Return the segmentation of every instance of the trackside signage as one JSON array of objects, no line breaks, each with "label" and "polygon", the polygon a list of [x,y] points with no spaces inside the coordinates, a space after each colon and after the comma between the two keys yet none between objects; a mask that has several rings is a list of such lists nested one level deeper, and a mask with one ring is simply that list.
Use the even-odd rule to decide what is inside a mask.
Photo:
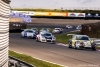
[{"label": "trackside signage", "polygon": [[85,13],[73,13],[69,12],[68,15],[68,17],[85,17]]}]

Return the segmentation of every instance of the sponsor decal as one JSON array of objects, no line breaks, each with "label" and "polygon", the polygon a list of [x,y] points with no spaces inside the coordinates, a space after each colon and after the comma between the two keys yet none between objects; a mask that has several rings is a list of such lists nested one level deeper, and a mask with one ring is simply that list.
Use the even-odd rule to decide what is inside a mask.
[{"label": "sponsor decal", "polygon": [[71,17],[75,17],[77,16],[73,13],[72,13],[68,16]]},{"label": "sponsor decal", "polygon": [[87,16],[89,17],[93,17],[92,16],[89,12]]},{"label": "sponsor decal", "polygon": [[52,11],[51,16],[66,16],[66,13],[62,12],[53,12]]},{"label": "sponsor decal", "polygon": [[81,13],[77,16],[79,17],[83,17],[85,16]]}]

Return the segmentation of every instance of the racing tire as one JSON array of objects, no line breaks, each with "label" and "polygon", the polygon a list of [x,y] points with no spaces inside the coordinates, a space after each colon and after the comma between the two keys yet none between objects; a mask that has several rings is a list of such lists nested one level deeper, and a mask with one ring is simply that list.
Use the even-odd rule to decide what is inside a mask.
[{"label": "racing tire", "polygon": [[36,36],[36,42],[39,42],[38,38]]},{"label": "racing tire", "polygon": [[22,34],[21,37],[21,38],[25,38]]},{"label": "racing tire", "polygon": [[91,48],[93,49],[91,50],[96,51],[96,48],[94,47]]},{"label": "racing tire", "polygon": [[69,42],[68,47],[68,48],[72,48],[71,42]]},{"label": "racing tire", "polygon": [[62,33],[62,31],[59,32]]},{"label": "racing tire", "polygon": [[53,44],[56,44],[56,42],[53,42]]},{"label": "racing tire", "polygon": [[74,45],[74,49],[77,49],[76,44]]}]

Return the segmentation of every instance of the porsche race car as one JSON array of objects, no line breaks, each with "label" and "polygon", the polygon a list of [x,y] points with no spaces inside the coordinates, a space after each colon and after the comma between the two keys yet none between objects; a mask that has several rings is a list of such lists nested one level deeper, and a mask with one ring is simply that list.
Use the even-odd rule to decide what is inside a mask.
[{"label": "porsche race car", "polygon": [[72,34],[67,34],[68,37],[69,35],[73,37],[70,39],[69,40],[68,47],[71,48],[80,49],[87,48],[91,48],[92,50],[96,50],[95,46],[97,45],[93,42],[94,41],[90,39],[89,36],[85,35]]},{"label": "porsche race car", "polygon": [[54,33],[62,33],[62,28],[53,28],[55,29],[51,32]]}]

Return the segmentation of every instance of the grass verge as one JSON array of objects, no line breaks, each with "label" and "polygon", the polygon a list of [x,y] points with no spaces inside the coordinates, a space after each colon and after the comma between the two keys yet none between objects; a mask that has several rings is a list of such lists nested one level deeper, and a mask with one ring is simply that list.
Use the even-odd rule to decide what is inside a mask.
[{"label": "grass verge", "polygon": [[77,32],[71,32],[69,33],[61,34],[57,34],[55,35],[57,43],[58,42],[59,43],[68,44],[68,42],[71,37],[72,36],[67,36],[67,34],[77,34]]},{"label": "grass verge", "polygon": [[46,62],[45,62],[41,60],[36,59],[30,56],[24,55],[26,54],[21,54],[11,51],[9,51],[9,55],[19,59],[33,65],[37,67],[63,67],[55,64],[54,64]]}]

